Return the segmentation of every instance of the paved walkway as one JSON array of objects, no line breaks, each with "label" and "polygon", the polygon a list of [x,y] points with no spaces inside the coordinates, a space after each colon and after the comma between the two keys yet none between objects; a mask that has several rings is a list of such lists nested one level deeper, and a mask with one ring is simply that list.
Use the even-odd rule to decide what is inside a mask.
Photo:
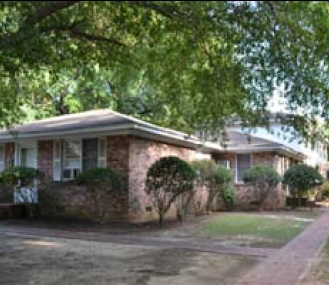
[{"label": "paved walkway", "polygon": [[329,236],[329,211],[319,217],[314,223],[307,228],[298,236],[293,240],[261,263],[237,284],[242,285],[294,285],[311,265],[311,263],[323,248]]},{"label": "paved walkway", "polygon": [[47,229],[41,228],[35,228],[16,226],[12,226],[0,225],[0,234],[14,235],[36,237],[46,237],[85,240],[92,241],[105,242],[130,245],[134,245],[155,246],[165,248],[175,248],[192,250],[204,252],[209,252],[223,254],[247,256],[248,257],[263,258],[267,257],[275,252],[275,249],[263,248],[254,248],[234,246],[227,246],[214,241],[202,239],[171,238],[153,237],[140,234],[122,235],[114,235],[91,232],[85,232]]}]

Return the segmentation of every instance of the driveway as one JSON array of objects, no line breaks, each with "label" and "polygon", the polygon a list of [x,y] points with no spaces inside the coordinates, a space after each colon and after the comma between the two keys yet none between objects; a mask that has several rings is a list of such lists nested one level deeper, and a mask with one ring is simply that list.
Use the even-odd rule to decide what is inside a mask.
[{"label": "driveway", "polygon": [[0,284],[10,285],[15,284],[30,284],[37,285],[64,284],[95,285],[109,284],[118,285],[153,285],[169,284],[186,285],[208,285],[235,284],[243,276],[259,263],[259,259],[243,256],[228,255],[184,249],[158,247],[154,245],[125,245],[116,243],[92,241],[87,241],[75,239],[36,237],[27,236],[22,234],[10,234],[0,233]]}]

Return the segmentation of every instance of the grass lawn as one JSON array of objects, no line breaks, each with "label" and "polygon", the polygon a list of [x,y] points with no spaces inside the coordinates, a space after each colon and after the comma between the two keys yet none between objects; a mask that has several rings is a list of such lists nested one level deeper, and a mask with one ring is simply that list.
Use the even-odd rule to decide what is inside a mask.
[{"label": "grass lawn", "polygon": [[[307,214],[300,212],[294,212],[293,214],[289,213],[288,215],[280,214],[270,214],[252,213],[233,213],[220,215],[204,223],[202,227],[202,234],[212,238],[218,238],[225,237],[225,238],[248,241],[248,246],[280,247],[292,239],[297,235],[313,221],[318,214],[312,213]],[[247,245],[242,242],[242,245]]]},{"label": "grass lawn", "polygon": [[323,285],[329,285],[329,241],[328,241],[326,246],[321,254],[318,259],[307,274],[298,284],[299,285],[316,285],[314,284]]}]

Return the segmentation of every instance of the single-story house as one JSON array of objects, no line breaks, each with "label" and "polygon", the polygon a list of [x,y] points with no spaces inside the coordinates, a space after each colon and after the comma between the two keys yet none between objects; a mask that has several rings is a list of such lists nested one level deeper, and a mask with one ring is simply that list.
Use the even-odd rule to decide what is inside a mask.
[{"label": "single-story house", "polygon": [[[253,164],[266,163],[271,165],[281,173],[292,164],[303,160],[303,155],[281,144],[229,131],[229,143],[224,147],[217,142],[203,141],[195,137],[180,132],[150,124],[141,120],[106,109],[102,109],[74,114],[60,116],[15,126],[8,130],[0,130],[0,171],[9,166],[26,166],[40,169],[52,183],[54,191],[59,191],[64,194],[66,201],[61,210],[67,214],[80,217],[87,204],[76,195],[81,189],[73,182],[80,173],[95,167],[110,167],[121,175],[125,183],[127,192],[120,199],[113,201],[111,217],[115,219],[134,221],[142,221],[155,218],[155,213],[150,200],[145,193],[144,189],[147,170],[157,160],[162,157],[172,155],[188,161],[198,159],[212,159],[232,170],[235,184],[238,190],[238,204],[247,205],[254,200],[252,189],[245,187],[242,181],[243,172]],[[277,207],[282,205],[282,197],[278,194],[270,207]]]},{"label": "single-story house", "polygon": [[[243,183],[243,174],[251,165],[264,164],[269,165],[275,169],[282,176],[292,165],[303,162],[305,158],[304,154],[282,144],[247,134],[242,133],[235,131],[227,131],[227,142],[221,151],[212,154],[213,159],[218,163],[232,170],[235,187],[236,186],[239,205],[243,208],[247,208],[255,199],[252,189]],[[272,209],[279,208],[285,204],[285,196],[289,195],[289,189],[282,189],[282,185],[280,185],[275,193],[267,201],[265,208]]]},{"label": "single-story house", "polygon": [[62,192],[67,199],[66,205],[64,210],[75,216],[77,212],[81,216],[81,211],[86,205],[76,194],[80,188],[74,182],[79,173],[95,167],[110,167],[121,175],[127,188],[126,194],[116,201],[114,201],[112,206],[115,210],[112,215],[113,219],[123,219],[136,221],[148,219],[154,217],[154,210],[144,190],[144,185],[147,171],[152,164],[161,157],[172,155],[185,160],[192,160],[198,158],[210,158],[210,154],[219,150],[221,146],[211,143],[204,143],[192,136],[169,129],[159,127],[131,117],[106,109],[75,114],[65,115],[16,126],[9,130],[0,130],[0,171],[9,166],[26,166],[40,169],[53,184],[54,189]]}]

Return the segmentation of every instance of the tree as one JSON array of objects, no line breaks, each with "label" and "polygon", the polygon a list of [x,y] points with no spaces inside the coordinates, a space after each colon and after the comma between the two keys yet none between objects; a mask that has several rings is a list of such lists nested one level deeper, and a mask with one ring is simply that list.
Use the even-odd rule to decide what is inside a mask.
[{"label": "tree", "polygon": [[[114,97],[127,97],[142,103],[142,110],[130,110],[131,113],[141,113],[142,118],[190,132],[196,126],[220,132],[227,116],[237,113],[247,124],[255,124],[267,117],[257,115],[263,112],[275,86],[283,83],[290,110],[305,109],[310,117],[320,115],[327,119],[329,107],[327,40],[328,41],[328,3],[319,1],[282,2],[268,1],[206,1],[202,2],[182,1],[38,1],[1,1],[0,6],[1,25],[0,30],[0,121],[3,126],[25,119],[25,110],[20,106],[47,103],[58,104],[67,101],[64,105],[73,113],[72,105],[83,109],[95,106],[108,106]],[[58,91],[60,98],[50,98],[56,89],[56,75],[73,73],[81,68],[99,66],[103,83],[92,86],[94,75],[80,76],[75,80],[86,85],[91,92],[79,93],[80,87],[66,95]],[[85,104],[91,98],[99,98],[96,91],[108,81],[111,87],[111,99],[96,100],[96,104]],[[42,90],[49,82],[49,74],[55,80],[51,92]],[[301,132],[304,126],[304,121],[289,120]],[[114,107],[120,109],[127,101],[118,99],[120,107]],[[145,93],[149,99],[144,101]]]},{"label": "tree", "polygon": [[228,187],[232,180],[232,176],[229,170],[222,166],[218,165],[212,160],[196,160],[191,163],[193,168],[197,175],[197,180],[200,186],[205,186],[208,192],[206,207],[206,211],[210,212],[213,205],[215,199],[219,197]]},{"label": "tree", "polygon": [[193,191],[195,173],[188,163],[177,157],[170,156],[168,157],[164,157],[155,162],[149,169],[147,173],[146,186],[145,190],[152,200],[158,214],[160,225],[163,225],[165,216],[171,206],[181,195],[189,193]]},{"label": "tree", "polygon": [[259,204],[259,209],[262,209],[266,200],[279,184],[281,180],[280,176],[275,169],[270,166],[266,165],[255,165],[243,173],[243,179],[245,183],[251,185],[254,189],[258,198]]},{"label": "tree", "polygon": [[[292,194],[294,198],[299,198],[299,206],[301,206],[301,199],[304,194],[309,190],[314,187],[322,184],[324,180],[320,173],[314,168],[310,166],[303,164],[297,164],[289,168],[285,173],[283,177],[283,183],[289,187]],[[293,205],[294,207],[294,202]]]},{"label": "tree", "polygon": [[95,168],[90,170],[89,170],[80,175],[79,180],[79,184],[87,186],[86,187],[85,197],[91,210],[91,214],[95,216],[100,223],[105,222],[109,215],[112,209],[114,203],[116,203],[119,197],[126,194],[123,185],[122,180],[119,174],[108,168]]}]

